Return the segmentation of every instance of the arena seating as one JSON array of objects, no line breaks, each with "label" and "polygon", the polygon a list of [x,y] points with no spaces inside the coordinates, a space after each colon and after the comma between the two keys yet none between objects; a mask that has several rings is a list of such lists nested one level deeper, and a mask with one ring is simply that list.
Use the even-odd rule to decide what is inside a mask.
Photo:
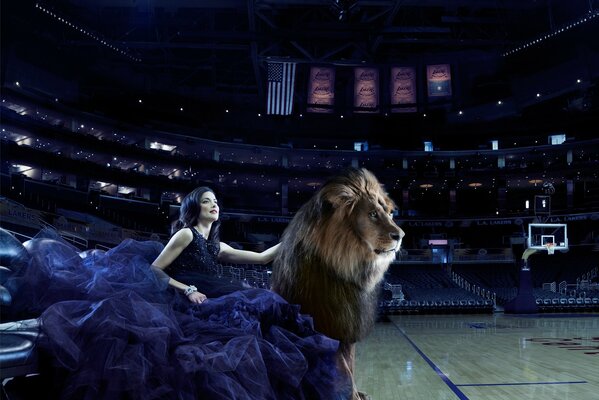
[{"label": "arena seating", "polygon": [[[407,263],[400,261],[391,265],[385,278],[387,286],[381,295],[380,308],[382,313],[396,312],[423,313],[491,312],[496,306],[501,306],[515,297],[518,292],[518,265],[514,263],[478,263],[452,264],[452,276],[458,275],[468,282],[466,289],[473,287],[480,289],[482,296],[459,287],[451,279],[445,268],[440,264],[430,264],[413,262]],[[534,279],[534,295],[540,312],[582,312],[599,310],[599,287],[589,279],[591,267],[596,267],[597,253],[592,251],[591,246],[572,246],[569,252],[549,256],[542,253],[536,254],[532,261],[532,272]],[[554,286],[553,290],[542,289],[543,284],[560,279],[569,283],[569,288],[576,286],[576,290],[571,289],[559,291]],[[391,285],[401,287],[402,297],[394,296],[389,290]],[[573,285],[584,275],[586,286]],[[494,294],[494,301],[489,300],[488,292]]]},{"label": "arena seating", "polygon": [[386,284],[391,285],[401,285],[404,296],[404,299],[389,295],[390,290],[385,289],[380,303],[380,312],[385,313],[487,313],[492,312],[494,305],[493,301],[460,288],[454,283],[446,272],[442,270],[440,265],[410,265],[392,264],[385,278]]},{"label": "arena seating", "polygon": [[[0,270],[1,274],[0,287],[0,298],[2,323],[0,325],[0,380],[37,373],[39,360],[37,348],[38,340],[40,340],[39,326],[36,319],[18,320],[18,315],[11,310],[12,298],[11,294],[4,285],[9,277],[18,273],[21,268],[27,268],[29,257],[26,249],[14,235],[4,229],[0,228]],[[8,393],[3,393],[3,398],[8,398]]]}]

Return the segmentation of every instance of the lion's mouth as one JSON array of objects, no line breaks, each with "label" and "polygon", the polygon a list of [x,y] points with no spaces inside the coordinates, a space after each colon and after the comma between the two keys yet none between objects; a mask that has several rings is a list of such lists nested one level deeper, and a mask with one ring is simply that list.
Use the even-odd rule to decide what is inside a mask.
[{"label": "lion's mouth", "polygon": [[392,248],[388,250],[380,249],[375,249],[374,252],[378,255],[384,254],[397,251],[396,250],[396,248]]},{"label": "lion's mouth", "polygon": [[396,252],[398,251],[401,245],[401,240],[399,240],[394,247],[387,249],[376,249],[374,250],[375,254],[380,255],[389,253]]}]

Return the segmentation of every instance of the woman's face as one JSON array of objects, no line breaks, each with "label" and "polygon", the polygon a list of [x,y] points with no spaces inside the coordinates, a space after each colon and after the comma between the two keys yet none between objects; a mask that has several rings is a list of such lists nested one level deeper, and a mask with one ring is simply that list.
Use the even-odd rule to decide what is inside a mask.
[{"label": "woman's face", "polygon": [[206,192],[201,195],[200,202],[201,209],[200,214],[200,220],[214,221],[218,220],[219,214],[219,209],[217,200],[215,196],[212,192]]}]

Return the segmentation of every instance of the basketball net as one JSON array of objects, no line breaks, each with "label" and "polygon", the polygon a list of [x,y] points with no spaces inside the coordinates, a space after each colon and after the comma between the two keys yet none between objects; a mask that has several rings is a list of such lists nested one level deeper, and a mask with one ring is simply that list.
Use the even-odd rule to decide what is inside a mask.
[{"label": "basketball net", "polygon": [[553,243],[546,243],[545,246],[547,249],[548,255],[553,255],[555,250],[555,244]]}]

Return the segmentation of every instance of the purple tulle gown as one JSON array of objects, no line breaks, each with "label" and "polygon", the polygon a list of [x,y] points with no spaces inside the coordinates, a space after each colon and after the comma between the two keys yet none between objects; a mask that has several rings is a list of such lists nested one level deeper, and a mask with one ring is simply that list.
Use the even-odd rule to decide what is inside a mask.
[{"label": "purple tulle gown", "polygon": [[43,337],[39,345],[52,364],[50,372],[61,378],[54,382],[56,397],[71,399],[253,399],[257,400],[312,399],[348,399],[350,383],[337,374],[335,359],[338,342],[314,331],[311,317],[300,314],[299,306],[290,304],[273,292],[262,289],[233,290],[240,286],[210,275],[205,265],[198,265],[195,272],[193,265],[199,262],[215,264],[218,251],[198,235],[167,271],[177,279],[187,278],[206,294],[220,294],[199,305],[194,305],[184,296],[167,286],[168,276],[150,265],[164,247],[160,243],[129,240],[106,252],[95,250],[82,253],[61,239],[54,231],[45,230],[25,245],[32,257],[30,264],[8,286],[15,296],[15,307],[24,315],[39,315]]}]

